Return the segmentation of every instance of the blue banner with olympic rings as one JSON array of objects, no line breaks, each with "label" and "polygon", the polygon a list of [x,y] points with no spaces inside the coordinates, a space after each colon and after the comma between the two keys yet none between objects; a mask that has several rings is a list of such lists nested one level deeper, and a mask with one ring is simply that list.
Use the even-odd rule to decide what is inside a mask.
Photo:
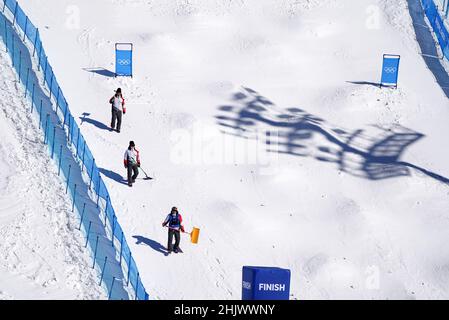
[{"label": "blue banner with olympic rings", "polygon": [[116,49],[116,76],[133,76],[133,69],[132,65],[133,53],[133,45],[129,43],[117,43],[115,47]]},{"label": "blue banner with olympic rings", "polygon": [[381,86],[393,86],[397,87],[399,71],[399,67],[400,57],[401,56],[397,55],[384,54],[383,58],[382,75],[381,82]]}]

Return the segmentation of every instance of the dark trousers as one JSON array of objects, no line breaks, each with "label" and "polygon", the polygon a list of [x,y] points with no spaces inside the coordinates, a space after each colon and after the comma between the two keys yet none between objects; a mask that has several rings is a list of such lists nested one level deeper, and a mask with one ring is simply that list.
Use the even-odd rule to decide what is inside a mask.
[{"label": "dark trousers", "polygon": [[[169,227],[168,236],[168,244],[167,249],[168,247],[168,251],[175,251],[179,248],[180,240],[180,231],[178,230],[170,229]],[[172,242],[172,240],[173,242],[173,235],[175,238],[175,242],[174,247]]]},{"label": "dark trousers", "polygon": [[131,185],[137,177],[139,173],[138,167],[137,164],[133,165],[132,164],[128,164],[127,171],[128,184]]},{"label": "dark trousers", "polygon": [[114,129],[115,129],[115,124],[117,120],[117,131],[120,131],[121,127],[122,117],[122,111],[119,110],[112,107],[112,113],[111,128]]}]

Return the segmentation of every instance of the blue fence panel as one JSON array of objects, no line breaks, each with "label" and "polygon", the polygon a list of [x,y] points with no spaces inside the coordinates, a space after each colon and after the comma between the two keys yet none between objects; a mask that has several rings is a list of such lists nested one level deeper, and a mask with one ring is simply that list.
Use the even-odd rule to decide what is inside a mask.
[{"label": "blue fence panel", "polygon": [[444,24],[443,20],[440,15],[441,14],[437,14],[434,25],[434,30],[438,39],[440,46],[441,47],[443,52],[448,48],[447,47],[449,43],[449,33],[446,28]]},{"label": "blue fence panel", "polygon": [[14,13],[17,2],[16,0],[6,0],[5,5],[6,3],[6,7],[10,10],[10,12]]},{"label": "blue fence panel", "polygon": [[59,91],[58,93],[59,89],[59,85],[54,74],[53,73],[53,77],[50,83],[51,85],[51,89],[50,89],[54,98],[56,102],[59,97],[60,93]]},{"label": "blue fence panel", "polygon": [[139,280],[137,284],[136,292],[137,298],[137,299],[141,300],[140,299],[144,300],[144,293],[141,286],[140,279]]},{"label": "blue fence panel", "polygon": [[[80,134],[79,141],[77,149],[77,154],[78,160],[83,161],[85,146],[86,144],[84,139],[82,135],[83,134]],[[81,163],[82,168],[83,167],[83,163]]]},{"label": "blue fence panel", "polygon": [[129,265],[131,260],[130,261],[131,256],[131,252],[129,247],[127,243],[125,241],[123,244],[123,252],[122,252],[124,263],[125,261],[125,265]]},{"label": "blue fence panel", "polygon": [[66,111],[67,109],[68,111],[68,105],[64,97],[63,93],[60,94],[59,104],[59,108],[63,115],[65,115]]},{"label": "blue fence panel", "polygon": [[[64,115],[64,108],[62,108],[66,105],[64,103],[65,99],[61,89],[58,86],[58,92],[56,96],[56,103],[59,110],[61,111],[62,115]],[[56,85],[58,85],[56,81]]]},{"label": "blue fence panel", "polygon": [[438,12],[437,8],[433,1],[434,0],[422,0],[423,6],[424,9],[427,16],[431,23],[432,25],[438,13]]},{"label": "blue fence panel", "polygon": [[101,179],[99,191],[99,194],[100,198],[101,198],[106,200],[109,196],[106,186],[103,180],[104,179]]},{"label": "blue fence panel", "polygon": [[100,181],[99,171],[94,161],[93,166],[93,168],[91,178],[90,176],[92,183],[91,181],[91,186],[93,190],[94,190],[97,195],[99,193],[97,192],[99,187]]},{"label": "blue fence panel", "polygon": [[131,285],[134,287],[137,282],[138,276],[138,274],[133,257],[130,257],[131,261],[130,270],[128,270],[129,278],[127,278],[130,285]]},{"label": "blue fence panel", "polygon": [[92,154],[89,149],[86,142],[85,146],[84,155],[84,163],[86,171],[89,177],[91,177],[92,171],[93,169],[94,159]]},{"label": "blue fence panel", "polygon": [[48,87],[50,87],[50,82],[53,75],[53,71],[51,66],[48,62],[48,59],[47,62],[45,66],[44,67],[45,77],[45,81]]},{"label": "blue fence panel", "polygon": [[23,31],[25,32],[27,25],[27,17],[23,11],[20,6],[17,6],[16,17],[16,22],[22,30]]},{"label": "blue fence panel", "polygon": [[51,91],[54,98],[56,99],[60,93],[58,92],[59,90],[59,85],[56,79],[56,77],[53,73],[53,76],[51,80],[50,81]]},{"label": "blue fence panel", "polygon": [[107,218],[112,228],[112,226],[115,214],[115,212],[110,202],[110,200],[109,199],[109,204],[108,208],[111,208],[105,212]]},{"label": "blue fence panel", "polygon": [[42,65],[45,64],[46,56],[42,41],[39,38],[36,44],[35,53],[37,57],[38,64],[38,68],[41,70],[43,70],[44,66]]},{"label": "blue fence panel", "polygon": [[43,44],[39,35],[39,37],[36,43],[36,49],[35,51],[37,55],[38,60],[40,63],[40,64],[44,63],[45,54],[45,50],[43,46]]},{"label": "blue fence panel", "polygon": [[37,37],[37,29],[32,23],[29,19],[27,23],[26,36],[33,44],[37,42],[38,38]]},{"label": "blue fence panel", "polygon": [[112,226],[112,218],[115,214],[115,212],[112,206],[110,198],[109,198],[105,201],[107,201],[105,209],[105,216],[111,224],[111,228]]}]

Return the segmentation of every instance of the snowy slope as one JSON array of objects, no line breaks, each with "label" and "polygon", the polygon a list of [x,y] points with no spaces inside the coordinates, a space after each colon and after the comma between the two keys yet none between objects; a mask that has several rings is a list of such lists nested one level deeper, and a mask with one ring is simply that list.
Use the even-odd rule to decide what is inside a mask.
[{"label": "snowy slope", "polygon": [[[449,254],[447,247],[449,154],[443,146],[448,134],[449,104],[419,54],[405,0],[281,0],[197,1],[79,0],[76,5],[67,0],[22,0],[21,4],[38,27],[57,78],[105,177],[118,218],[125,231],[146,288],[152,299],[239,299],[241,292],[241,269],[243,265],[279,266],[292,269],[292,299],[329,298],[448,298]],[[189,231],[194,225],[201,229],[199,245],[191,245],[185,235],[181,245],[185,254],[165,257],[166,232],[160,224],[173,205],[179,208]],[[143,169],[156,178],[151,181],[139,180],[132,190],[122,180],[124,173],[122,157],[129,140],[134,140],[141,151]],[[115,42],[133,42],[135,46],[135,75],[132,79],[112,77]],[[396,53],[402,56],[398,90],[381,89],[371,84],[379,80],[382,53]],[[122,87],[128,108],[121,134],[108,131],[110,108],[107,101],[116,87]],[[265,140],[266,131],[271,133],[269,146]]]},{"label": "snowy slope", "polygon": [[31,119],[29,113],[29,104],[23,98],[22,86],[13,72],[10,59],[2,45],[0,49],[0,124],[0,260],[0,299],[105,299],[106,295],[98,284],[96,271],[90,268],[90,258],[82,243],[82,236],[74,227],[76,223],[75,216],[69,216],[70,199],[65,196],[65,189],[61,179],[57,175],[57,170],[49,158],[46,148],[42,143],[41,131]]}]

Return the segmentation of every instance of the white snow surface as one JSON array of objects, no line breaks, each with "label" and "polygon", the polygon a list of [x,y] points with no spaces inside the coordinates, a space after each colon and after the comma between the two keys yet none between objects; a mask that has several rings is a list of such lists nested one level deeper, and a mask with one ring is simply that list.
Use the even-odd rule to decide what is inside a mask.
[{"label": "white snow surface", "polygon": [[[449,212],[449,190],[447,185],[449,154],[445,146],[449,135],[449,103],[420,56],[405,0],[185,0],[181,1],[149,0],[21,0],[24,10],[38,27],[55,74],[79,124],[84,112],[89,114],[80,127],[105,178],[118,218],[125,232],[150,299],[241,299],[241,266],[248,265],[291,268],[291,299],[449,299]],[[172,206],[177,206],[183,216],[187,231],[197,226],[201,230],[199,243],[194,246],[184,234],[181,244],[183,254],[165,256],[166,232],[161,223]],[[119,181],[126,174],[121,161],[129,140],[134,140],[141,153],[143,170],[155,178],[150,181],[138,180],[132,189]],[[348,82],[379,82],[382,53],[401,54],[398,90]],[[114,46],[116,42],[134,42],[134,78],[117,78],[105,76],[114,69]],[[109,132],[110,108],[107,102],[116,87],[121,87],[128,104],[121,133]],[[29,189],[47,182],[34,179],[25,164],[42,161],[28,153],[27,161],[15,168],[10,163],[6,168],[7,176],[21,174]],[[60,225],[51,210],[65,203],[65,199],[45,202],[47,218]],[[273,132],[273,144],[256,143],[254,136],[268,130]],[[9,198],[14,204],[26,188],[10,187]],[[35,237],[40,223],[28,223],[30,237]],[[105,68],[100,73],[90,72],[91,68]],[[375,161],[380,157],[391,164],[387,165]],[[59,278],[70,283],[73,275]],[[55,239],[55,245],[69,245]]]},{"label": "white snow surface", "polygon": [[76,222],[75,215],[70,212],[71,205],[70,198],[66,196],[63,182],[57,175],[57,169],[49,157],[46,147],[42,143],[43,137],[36,121],[32,120],[29,113],[30,103],[24,99],[23,85],[19,84],[17,76],[13,71],[10,58],[5,51],[5,47],[0,45],[0,137],[0,299],[105,299],[106,295],[103,289],[98,286],[98,276],[96,271],[90,268],[91,264],[87,249],[82,244],[83,238],[80,232],[75,229]]}]

